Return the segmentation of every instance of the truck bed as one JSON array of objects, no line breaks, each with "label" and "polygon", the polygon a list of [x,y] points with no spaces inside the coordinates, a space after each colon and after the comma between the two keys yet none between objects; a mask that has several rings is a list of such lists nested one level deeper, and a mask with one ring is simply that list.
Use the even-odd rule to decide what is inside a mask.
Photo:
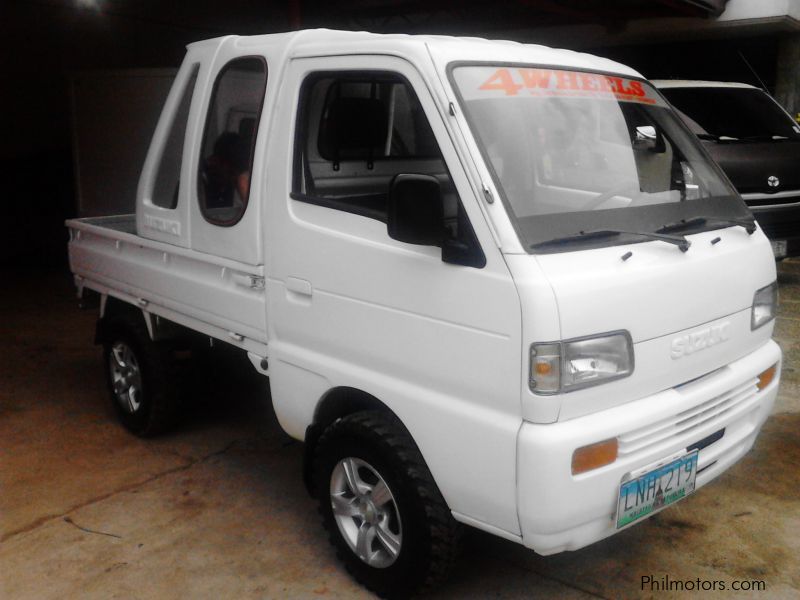
[{"label": "truck bed", "polygon": [[147,239],[137,235],[135,214],[67,220],[66,224],[70,232],[69,261],[79,289],[86,288],[123,300],[141,308],[147,314],[157,315],[215,338],[234,344],[262,357],[267,356],[266,304],[263,265],[251,266],[185,248]]},{"label": "truck bed", "polygon": [[136,235],[136,219],[135,214],[125,214],[112,216],[77,219],[70,222],[92,225],[103,228],[110,229],[117,232]]}]

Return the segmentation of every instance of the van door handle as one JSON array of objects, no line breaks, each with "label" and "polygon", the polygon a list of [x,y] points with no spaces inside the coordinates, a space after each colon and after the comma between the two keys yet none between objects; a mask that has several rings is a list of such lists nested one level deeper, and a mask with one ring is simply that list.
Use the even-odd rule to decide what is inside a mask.
[{"label": "van door handle", "polygon": [[311,282],[303,279],[292,277],[287,277],[285,283],[287,292],[301,296],[312,297],[312,287]]}]

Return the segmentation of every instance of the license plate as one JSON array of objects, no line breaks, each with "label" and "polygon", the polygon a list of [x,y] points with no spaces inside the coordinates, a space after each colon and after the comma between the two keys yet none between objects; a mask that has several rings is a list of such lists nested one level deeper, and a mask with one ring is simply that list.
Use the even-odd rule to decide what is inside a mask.
[{"label": "license plate", "polygon": [[771,242],[772,249],[775,258],[782,258],[786,257],[787,253],[787,242],[784,240],[776,240]]},{"label": "license plate", "polygon": [[621,528],[626,526],[680,500],[694,491],[697,471],[698,451],[695,451],[672,460],[640,475],[632,474],[631,479],[622,482],[619,493],[616,522],[616,527]]}]

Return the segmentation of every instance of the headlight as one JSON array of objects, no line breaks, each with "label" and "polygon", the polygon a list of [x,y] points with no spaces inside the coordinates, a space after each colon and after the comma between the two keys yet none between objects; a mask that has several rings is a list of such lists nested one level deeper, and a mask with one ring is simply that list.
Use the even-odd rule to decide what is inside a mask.
[{"label": "headlight", "polygon": [[529,384],[532,391],[538,394],[552,394],[569,391],[603,383],[628,376],[633,372],[634,360],[631,336],[626,331],[556,342],[533,344],[530,351],[530,369]]},{"label": "headlight", "polygon": [[775,318],[776,314],[778,298],[778,291],[777,282],[774,282],[769,285],[760,289],[755,293],[751,313],[751,330],[757,329]]}]

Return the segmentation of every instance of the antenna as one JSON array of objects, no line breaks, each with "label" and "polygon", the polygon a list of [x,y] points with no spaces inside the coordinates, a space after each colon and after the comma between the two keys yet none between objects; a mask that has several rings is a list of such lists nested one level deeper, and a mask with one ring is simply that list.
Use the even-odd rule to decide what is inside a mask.
[{"label": "antenna", "polygon": [[747,60],[741,50],[739,50],[738,53],[739,56],[760,84],[762,89],[765,93],[769,94],[767,87],[764,82],[759,76],[755,70]]}]

